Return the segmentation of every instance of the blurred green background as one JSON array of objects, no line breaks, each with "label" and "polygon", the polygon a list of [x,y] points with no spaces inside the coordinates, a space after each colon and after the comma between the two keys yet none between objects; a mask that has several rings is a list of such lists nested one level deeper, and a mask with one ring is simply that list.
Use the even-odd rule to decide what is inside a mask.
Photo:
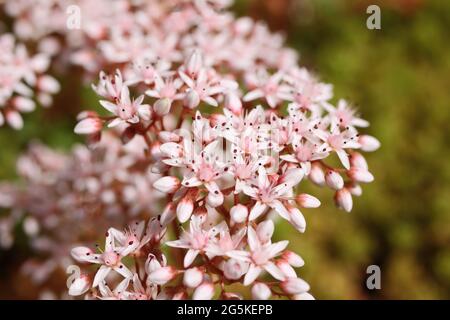
[{"label": "blurred green background", "polygon": [[[344,97],[356,104],[364,118],[372,122],[367,132],[381,140],[381,148],[367,156],[370,168],[376,178],[374,183],[364,186],[363,196],[354,199],[354,209],[349,215],[333,207],[331,191],[305,186],[305,190],[319,196],[323,204],[319,209],[303,210],[308,224],[305,234],[297,235],[288,224],[277,230],[279,238],[289,238],[291,245],[305,258],[306,264],[299,274],[310,282],[313,294],[320,299],[450,299],[450,293],[450,73],[450,1],[415,1],[411,0],[379,1],[281,0],[277,1],[239,1],[237,5],[239,13],[252,15],[267,20],[273,29],[285,30],[289,45],[299,50],[302,64],[316,71],[324,81],[334,84],[336,97]],[[366,7],[375,3],[381,7],[381,30],[368,30],[366,26]],[[368,290],[365,285],[367,276],[366,267],[373,264],[381,267],[381,290]]]},{"label": "blurred green background", "polygon": [[[336,98],[343,97],[355,103],[363,116],[372,123],[366,132],[377,137],[383,145],[379,150],[367,156],[370,168],[376,178],[374,183],[364,186],[362,196],[354,199],[354,208],[350,215],[333,207],[332,192],[304,184],[300,187],[322,199],[322,208],[303,210],[309,226],[304,234],[298,235],[287,223],[277,228],[277,237],[290,240],[292,249],[300,253],[307,263],[298,274],[312,285],[311,293],[318,299],[450,299],[450,291],[450,44],[448,40],[450,27],[450,1],[401,0],[397,1],[269,0],[238,0],[234,8],[239,15],[248,15],[268,21],[272,29],[285,32],[289,45],[299,50],[302,64],[317,72],[323,81],[334,84]],[[0,128],[0,179],[13,179],[16,157],[31,139],[37,139],[54,147],[68,149],[78,139],[72,132],[77,111],[64,107],[64,103],[58,103],[53,110],[41,110],[26,117],[25,129],[19,133],[7,128]],[[62,78],[65,93],[58,98],[60,102],[78,100],[86,110],[97,106],[88,89],[81,89],[79,83],[66,83]],[[366,9],[369,4],[378,4],[381,8],[381,30],[367,30],[366,25]],[[366,267],[373,264],[381,267],[381,290],[367,290],[366,285]],[[1,278],[7,276],[4,262],[12,260],[9,253],[0,253]],[[15,249],[23,249],[19,242]],[[13,259],[20,259],[20,254]]]}]

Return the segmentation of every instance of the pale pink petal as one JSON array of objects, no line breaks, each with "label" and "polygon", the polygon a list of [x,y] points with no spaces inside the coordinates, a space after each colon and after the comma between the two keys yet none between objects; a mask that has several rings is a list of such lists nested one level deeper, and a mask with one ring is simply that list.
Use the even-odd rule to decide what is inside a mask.
[{"label": "pale pink petal", "polygon": [[184,267],[186,268],[190,266],[193,262],[199,253],[201,251],[197,250],[192,249],[188,250],[184,258]]},{"label": "pale pink petal", "polygon": [[267,205],[259,201],[257,201],[251,210],[249,216],[249,221],[252,221],[256,219],[260,216],[266,211],[267,207]]},{"label": "pale pink petal", "polygon": [[269,262],[264,265],[264,269],[269,273],[276,279],[281,281],[285,279],[285,275],[283,273],[274,263],[269,261]]},{"label": "pale pink petal", "polygon": [[336,151],[336,152],[341,162],[344,167],[344,168],[348,169],[350,168],[350,164],[348,155],[345,150],[341,149],[337,150]]},{"label": "pale pink petal", "polygon": [[93,281],[93,285],[92,285],[94,288],[98,286],[100,282],[102,282],[107,276],[112,269],[110,267],[103,265],[102,265],[97,272],[95,276]]},{"label": "pale pink petal", "polygon": [[258,277],[261,273],[262,272],[262,268],[257,266],[253,264],[251,264],[245,276],[244,281],[244,286],[247,286],[253,283]]}]

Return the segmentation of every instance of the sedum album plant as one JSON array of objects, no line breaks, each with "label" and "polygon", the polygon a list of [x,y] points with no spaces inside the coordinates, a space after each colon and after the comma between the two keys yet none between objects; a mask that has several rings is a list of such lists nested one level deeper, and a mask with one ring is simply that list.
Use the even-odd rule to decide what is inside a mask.
[{"label": "sedum album plant", "polygon": [[[374,180],[362,152],[373,151],[380,146],[376,139],[358,131],[369,126],[344,99],[332,104],[332,86],[321,82],[306,69],[298,65],[296,52],[284,47],[281,35],[270,33],[265,25],[246,17],[236,18],[226,9],[231,1],[222,0],[174,1],[120,1],[109,7],[101,0],[94,5],[109,10],[109,15],[88,11],[88,1],[78,1],[81,14],[86,13],[80,30],[43,29],[33,20],[34,8],[44,0],[10,2],[9,14],[27,11],[32,17],[23,22],[24,15],[16,14],[22,37],[27,24],[35,26],[42,39],[58,41],[59,57],[67,54],[65,61],[83,66],[87,80],[99,72],[99,79],[91,85],[104,112],[84,111],[79,114],[75,133],[86,136],[89,147],[77,146],[71,155],[62,155],[37,145],[18,162],[19,173],[29,182],[25,188],[4,183],[0,204],[14,209],[15,214],[3,219],[0,226],[8,231],[26,211],[25,225],[33,238],[40,240],[36,250],[45,251],[48,258],[43,264],[29,263],[23,268],[31,274],[48,274],[57,267],[69,265],[69,252],[82,269],[82,274],[69,283],[69,295],[93,299],[228,299],[285,297],[292,299],[312,299],[307,282],[298,277],[296,269],[304,265],[302,258],[290,249],[287,240],[272,241],[277,220],[286,219],[297,232],[306,232],[306,222],[301,210],[320,207],[320,199],[302,192],[300,182],[312,183],[333,190],[336,205],[345,211],[351,211],[354,197],[362,194],[361,185]],[[56,195],[40,206],[32,199]],[[58,15],[57,6],[48,6],[49,14]]]}]

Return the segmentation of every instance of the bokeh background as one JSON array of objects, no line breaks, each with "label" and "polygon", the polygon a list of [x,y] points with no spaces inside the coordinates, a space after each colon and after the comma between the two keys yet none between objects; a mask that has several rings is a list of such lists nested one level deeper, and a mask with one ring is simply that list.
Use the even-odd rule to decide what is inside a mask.
[{"label": "bokeh background", "polygon": [[[348,214],[334,208],[331,191],[305,185],[300,187],[324,200],[320,209],[303,211],[308,222],[307,233],[298,235],[287,225],[280,223],[276,237],[291,240],[291,247],[301,254],[307,264],[298,273],[311,284],[313,296],[320,299],[450,299],[450,44],[448,40],[450,27],[450,1],[427,0],[237,0],[234,9],[236,13],[267,21],[272,29],[286,34],[289,45],[299,50],[302,64],[318,73],[323,81],[334,84],[336,97],[344,97],[356,104],[364,117],[372,123],[367,132],[377,137],[383,144],[377,152],[367,155],[370,168],[376,178],[375,182],[365,186],[363,195],[355,200],[353,212]],[[63,88],[52,109],[40,110],[26,116],[26,126],[20,133],[5,127],[0,129],[0,179],[16,180],[15,161],[31,140],[36,139],[58,149],[68,150],[73,143],[81,140],[73,134],[75,119],[81,105],[85,109],[95,108],[97,104],[89,88],[83,87],[76,77],[61,79]],[[0,252],[0,298],[33,298],[33,289],[27,286],[26,280],[17,278],[17,268],[29,253],[26,240],[19,238],[12,249]],[[381,7],[381,30],[367,30],[366,25],[366,7],[375,3]],[[367,290],[366,285],[366,267],[373,264],[381,267],[381,290]]]}]

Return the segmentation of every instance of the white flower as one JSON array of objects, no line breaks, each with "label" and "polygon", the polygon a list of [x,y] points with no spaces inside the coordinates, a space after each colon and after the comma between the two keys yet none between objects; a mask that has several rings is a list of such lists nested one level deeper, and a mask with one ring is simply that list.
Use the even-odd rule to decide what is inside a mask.
[{"label": "white flower", "polygon": [[273,209],[284,218],[289,220],[289,213],[283,201],[289,199],[287,195],[292,189],[295,186],[300,182],[304,174],[302,170],[295,168],[289,169],[281,176],[270,181],[265,168],[263,167],[259,167],[258,172],[258,177],[255,182],[248,184],[243,187],[243,192],[249,196],[256,200],[256,202],[250,212],[249,219],[250,221],[254,220],[264,213],[268,207]]},{"label": "white flower", "polygon": [[188,250],[184,258],[184,267],[186,268],[190,266],[199,253],[204,252],[213,237],[226,227],[224,223],[222,223],[209,229],[205,229],[203,225],[204,221],[204,216],[195,216],[195,215],[191,217],[189,227],[189,231],[183,232],[180,239],[174,241],[170,241],[166,242],[166,245],[177,248],[189,249]]},{"label": "white flower", "polygon": [[233,251],[230,255],[236,259],[251,263],[244,279],[244,285],[249,285],[255,281],[264,269],[271,274],[276,280],[284,280],[285,277],[281,270],[276,266],[272,259],[279,255],[288,245],[288,241],[282,241],[275,243],[262,243],[253,227],[248,227],[247,238],[250,252],[244,251]]}]

